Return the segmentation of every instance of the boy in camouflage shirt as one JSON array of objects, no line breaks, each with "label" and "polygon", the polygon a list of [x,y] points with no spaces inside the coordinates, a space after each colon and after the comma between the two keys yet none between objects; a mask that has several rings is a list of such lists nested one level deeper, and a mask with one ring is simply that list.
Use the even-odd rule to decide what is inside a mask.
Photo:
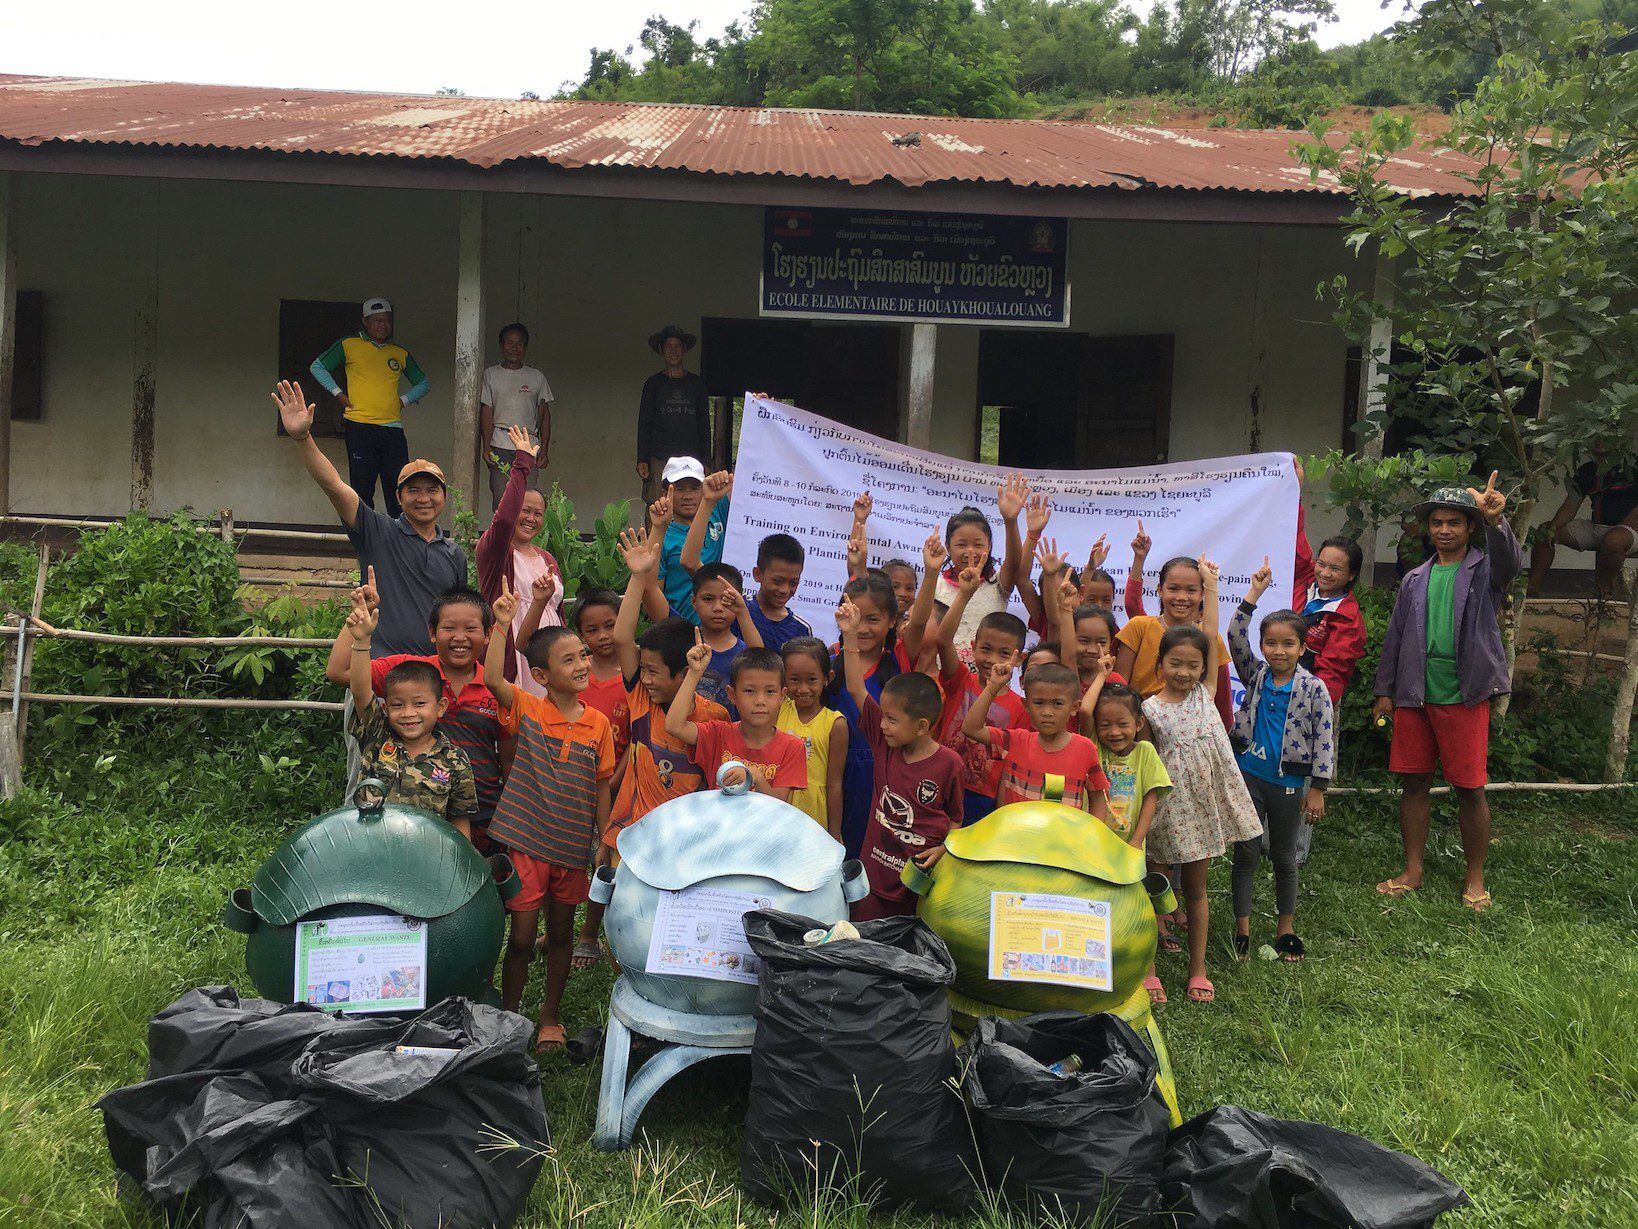
[{"label": "boy in camouflage shirt", "polygon": [[[436,667],[424,661],[406,661],[394,666],[383,679],[382,695],[377,699],[372,685],[369,649],[378,616],[358,591],[346,624],[353,641],[348,678],[355,706],[350,731],[360,744],[362,777],[379,779],[385,787],[385,801],[418,807],[445,818],[469,840],[478,805],[474,775],[468,756],[436,727],[445,710],[442,680]],[[360,788],[354,802],[367,803],[380,800],[373,789]]]}]

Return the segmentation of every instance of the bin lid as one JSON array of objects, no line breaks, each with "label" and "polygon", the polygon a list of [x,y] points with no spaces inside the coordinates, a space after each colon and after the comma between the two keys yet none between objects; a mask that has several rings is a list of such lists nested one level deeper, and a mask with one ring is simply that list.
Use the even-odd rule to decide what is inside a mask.
[{"label": "bin lid", "polygon": [[845,850],[817,822],[796,807],[766,795],[715,790],[694,793],[667,801],[621,832],[616,841],[623,866],[642,881],[662,890],[677,891],[711,878],[729,875],[762,876],[799,892],[813,891],[839,876]]},{"label": "bin lid", "polygon": [[1102,822],[1081,809],[1050,801],[1023,801],[1001,807],[973,825],[950,832],[946,840],[946,852],[964,860],[1049,866],[1120,885],[1135,883],[1143,878],[1146,867],[1142,851],[1126,843]]},{"label": "bin lid", "polygon": [[317,909],[343,903],[375,905],[414,918],[433,919],[461,909],[492,878],[491,869],[466,838],[444,819],[419,808],[390,803],[378,808],[347,806],[312,819],[279,845],[256,872],[251,883],[251,904],[257,916],[274,925],[289,925]]}]

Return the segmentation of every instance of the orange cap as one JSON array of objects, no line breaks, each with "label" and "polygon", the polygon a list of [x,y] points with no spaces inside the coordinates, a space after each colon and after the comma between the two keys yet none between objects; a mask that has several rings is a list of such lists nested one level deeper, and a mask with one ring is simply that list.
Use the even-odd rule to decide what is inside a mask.
[{"label": "orange cap", "polygon": [[406,464],[399,472],[396,486],[400,488],[413,477],[422,474],[434,477],[439,483],[447,488],[447,481],[444,473],[438,465],[430,460],[424,459],[415,459]]}]

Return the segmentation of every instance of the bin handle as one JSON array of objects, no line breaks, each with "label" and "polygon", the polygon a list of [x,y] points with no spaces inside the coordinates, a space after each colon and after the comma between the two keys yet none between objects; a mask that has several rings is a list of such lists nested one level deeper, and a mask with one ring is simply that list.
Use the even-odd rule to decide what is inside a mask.
[{"label": "bin handle", "polygon": [[[386,801],[386,786],[379,778],[371,777],[362,780],[354,791],[352,798],[353,803],[357,808],[359,819],[367,821],[379,820],[383,814]],[[359,801],[362,794],[364,801]]]},{"label": "bin handle", "polygon": [[[738,760],[726,760],[719,767],[716,774],[716,783],[722,794],[732,797],[742,796],[750,790],[750,766]],[[737,767],[743,774],[739,782],[725,783],[724,776]]]},{"label": "bin handle", "polygon": [[589,899],[593,902],[606,905],[611,901],[615,888],[615,868],[607,866],[597,867],[589,888]]},{"label": "bin handle", "polygon": [[1164,873],[1156,871],[1146,874],[1142,882],[1157,915],[1174,913],[1178,906],[1172,886]]},{"label": "bin handle", "polygon": [[227,929],[248,936],[257,930],[260,920],[253,908],[251,894],[247,888],[238,888],[231,892],[223,909],[222,922]]},{"label": "bin handle", "polygon": [[919,896],[925,895],[932,885],[933,881],[932,876],[925,871],[911,859],[907,859],[901,877],[901,882],[913,893]]},{"label": "bin handle", "polygon": [[842,888],[844,899],[849,904],[857,902],[869,894],[869,885],[861,860],[851,859],[844,863],[842,870],[843,877]]},{"label": "bin handle", "polygon": [[510,857],[504,853],[495,853],[487,859],[493,879],[503,902],[511,900],[522,890],[521,880]]}]

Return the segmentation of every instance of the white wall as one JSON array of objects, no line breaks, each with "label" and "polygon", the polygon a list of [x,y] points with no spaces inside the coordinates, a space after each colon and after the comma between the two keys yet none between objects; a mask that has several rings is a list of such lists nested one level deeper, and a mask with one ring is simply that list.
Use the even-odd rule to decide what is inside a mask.
[{"label": "white wall", "polygon": [[[448,193],[17,174],[18,283],[46,293],[45,419],[13,426],[13,507],[30,512],[119,513],[129,509],[132,306],[138,243],[129,223],[129,203],[138,193],[159,193],[159,350],[155,506],[233,507],[240,520],[321,522],[328,510],[275,432],[268,392],[276,375],[280,298],[350,300],[385,293],[398,307],[398,337],[428,370],[433,392],[405,415],[412,453],[449,463],[458,198]],[[644,339],[667,322],[697,332],[703,316],[756,316],[761,210],[754,207],[494,195],[485,200],[485,361],[495,361],[494,330],[517,317],[535,334],[529,360],[547,373],[556,397],[552,474],[588,512],[633,493],[635,410],[641,383],[659,365]],[[1092,335],[1175,334],[1171,458],[1179,460],[1260,449],[1316,452],[1340,445],[1345,346],[1313,292],[1318,281],[1358,269],[1336,230],[1076,221],[1071,229],[1072,327]],[[973,455],[978,329],[940,326],[932,446],[953,455]],[[340,462],[340,441],[325,444]]]}]

